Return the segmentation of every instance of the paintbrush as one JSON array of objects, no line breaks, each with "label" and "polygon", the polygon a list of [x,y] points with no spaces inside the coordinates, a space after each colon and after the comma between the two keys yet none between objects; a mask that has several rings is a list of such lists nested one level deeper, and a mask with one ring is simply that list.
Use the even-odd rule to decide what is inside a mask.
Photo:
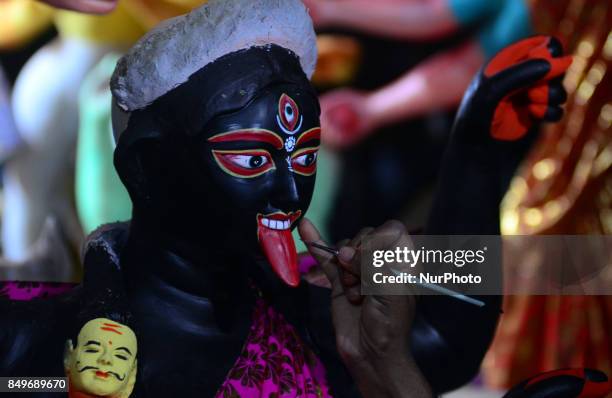
[{"label": "paintbrush", "polygon": [[301,240],[303,241],[302,242],[308,246],[310,246],[321,250],[334,255],[334,256],[338,256],[339,254],[339,250],[314,242],[310,242]]},{"label": "paintbrush", "polygon": [[[416,282],[415,284],[422,287],[438,293],[452,297],[464,302],[481,307],[485,306],[484,302],[446,288],[435,284]],[[306,241],[302,240],[307,246],[313,247],[331,254],[337,257],[339,254],[339,250],[319,243]],[[391,268],[391,271],[397,275],[400,275],[397,271]]]}]

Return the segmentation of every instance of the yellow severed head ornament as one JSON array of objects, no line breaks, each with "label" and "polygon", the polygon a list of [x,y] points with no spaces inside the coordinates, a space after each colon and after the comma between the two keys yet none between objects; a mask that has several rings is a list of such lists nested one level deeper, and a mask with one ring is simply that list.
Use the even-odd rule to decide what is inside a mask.
[{"label": "yellow severed head ornament", "polygon": [[69,397],[100,397],[127,398],[132,393],[136,379],[137,367],[137,339],[135,334],[129,327],[106,318],[98,318],[89,321],[83,326],[78,335],[76,347],[71,340],[67,340],[64,362],[66,374],[69,379]]}]

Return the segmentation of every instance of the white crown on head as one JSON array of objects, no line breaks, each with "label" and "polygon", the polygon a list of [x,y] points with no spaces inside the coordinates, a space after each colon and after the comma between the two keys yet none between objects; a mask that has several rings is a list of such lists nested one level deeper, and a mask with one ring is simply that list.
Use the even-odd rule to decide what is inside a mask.
[{"label": "white crown on head", "polygon": [[210,0],[208,3],[184,15],[163,22],[139,40],[125,56],[120,59],[113,75],[111,87],[118,105],[125,111],[132,111],[143,108],[175,87],[187,81],[190,76],[208,64],[227,54],[252,47],[274,44],[290,50],[296,54],[306,75],[310,78],[315,68],[317,55],[315,34],[310,16],[301,0]]}]

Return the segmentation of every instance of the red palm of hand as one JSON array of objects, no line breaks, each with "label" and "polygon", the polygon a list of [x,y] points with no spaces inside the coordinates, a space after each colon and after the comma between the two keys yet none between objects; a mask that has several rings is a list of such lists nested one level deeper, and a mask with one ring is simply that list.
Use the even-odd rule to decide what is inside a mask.
[{"label": "red palm of hand", "polygon": [[321,105],[322,113],[321,117],[322,133],[323,142],[330,147],[339,149],[347,147],[356,143],[366,136],[371,130],[371,118],[368,113],[366,102],[366,95],[353,90],[343,89],[326,94],[321,99]]}]

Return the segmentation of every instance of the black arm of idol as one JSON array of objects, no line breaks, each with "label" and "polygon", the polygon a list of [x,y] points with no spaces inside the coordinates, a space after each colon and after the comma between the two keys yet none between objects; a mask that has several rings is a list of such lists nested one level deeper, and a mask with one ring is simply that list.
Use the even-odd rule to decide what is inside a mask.
[{"label": "black arm of idol", "polygon": [[28,301],[13,301],[5,299],[0,299],[0,376],[65,376],[62,361],[66,337],[69,332],[69,326],[77,312],[79,298],[81,293],[80,288],[76,288],[66,294],[51,298],[41,298]]},{"label": "black arm of idol", "polygon": [[[525,134],[533,121],[533,115],[528,114],[530,105],[526,90],[543,83],[548,97],[543,105],[547,119],[556,119],[562,116],[558,105],[566,99],[559,79],[550,84],[547,80],[552,67],[548,59],[533,56],[533,48],[544,44],[548,56],[560,55],[561,47],[557,41],[541,37],[522,41],[501,52],[478,74],[466,92],[457,116],[441,169],[438,188],[425,234],[430,235],[499,235],[499,209],[501,200],[507,188],[508,176],[508,164],[515,167],[530,137]],[[416,361],[437,394],[464,385],[475,376],[493,337],[501,311],[502,296],[477,296],[486,306],[479,307],[445,296],[420,296],[412,336],[412,349]],[[512,131],[523,130],[521,140],[502,141],[492,137],[504,137],[505,129]],[[516,113],[517,118],[509,118],[500,112]],[[491,65],[497,70],[493,75]]]}]

